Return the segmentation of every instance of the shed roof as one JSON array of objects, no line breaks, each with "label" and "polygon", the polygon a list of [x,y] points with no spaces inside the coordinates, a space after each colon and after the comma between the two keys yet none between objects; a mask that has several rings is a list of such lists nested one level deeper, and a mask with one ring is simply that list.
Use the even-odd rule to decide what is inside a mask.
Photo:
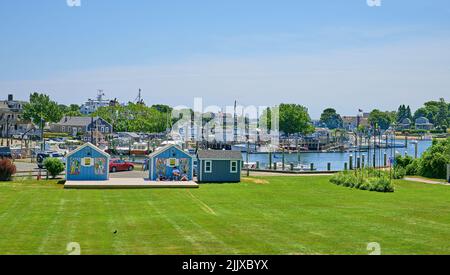
[{"label": "shed roof", "polygon": [[153,152],[149,155],[149,157],[150,159],[160,154],[173,147],[175,148],[186,155],[187,156],[192,157],[187,153],[182,150],[179,146],[172,144],[168,144]]},{"label": "shed roof", "polygon": [[109,158],[110,156],[109,154],[101,150],[96,146],[91,143],[88,142],[74,150],[67,154],[66,158],[67,158],[76,153],[87,147],[89,147],[95,150],[101,154]]},{"label": "shed roof", "polygon": [[226,160],[242,160],[242,153],[238,151],[222,150],[199,150],[197,154],[198,158],[201,159]]}]

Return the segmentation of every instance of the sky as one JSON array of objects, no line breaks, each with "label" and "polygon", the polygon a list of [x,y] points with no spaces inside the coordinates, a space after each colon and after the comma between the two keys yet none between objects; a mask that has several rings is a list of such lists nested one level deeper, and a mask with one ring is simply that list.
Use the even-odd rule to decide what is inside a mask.
[{"label": "sky", "polygon": [[281,103],[296,103],[308,107],[312,118],[318,118],[323,109],[333,107],[343,115],[355,115],[359,108],[368,111],[373,109],[394,110],[401,104],[410,105],[415,110],[427,100],[450,99],[450,0],[381,0],[381,7],[370,7],[365,0],[207,0],[80,0],[80,7],[69,7],[66,0],[5,0],[0,2],[0,97],[5,98],[11,92],[18,99],[26,100],[31,92],[44,92],[62,104],[82,103],[96,95],[98,89],[102,89],[108,98],[126,102],[135,100],[140,88],[146,104],[193,105],[194,97],[202,97],[205,105],[231,106],[236,99],[240,105],[270,106]]}]

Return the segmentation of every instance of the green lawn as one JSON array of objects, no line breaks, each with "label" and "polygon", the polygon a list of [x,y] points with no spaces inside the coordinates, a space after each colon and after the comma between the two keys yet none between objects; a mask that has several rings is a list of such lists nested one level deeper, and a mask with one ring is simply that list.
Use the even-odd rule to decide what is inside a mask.
[{"label": "green lawn", "polygon": [[79,242],[83,254],[367,254],[367,243],[380,242],[383,254],[450,254],[450,187],[398,181],[396,185],[396,192],[387,194],[349,189],[329,183],[327,177],[318,177],[272,177],[248,180],[240,184],[204,185],[195,190],[66,190],[55,182],[39,182],[29,181],[0,183],[0,254],[67,254],[66,245],[70,242]]}]

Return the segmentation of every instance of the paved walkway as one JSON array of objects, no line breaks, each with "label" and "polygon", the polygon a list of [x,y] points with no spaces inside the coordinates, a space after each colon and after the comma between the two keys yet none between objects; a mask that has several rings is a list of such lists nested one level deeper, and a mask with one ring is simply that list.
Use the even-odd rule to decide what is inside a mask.
[{"label": "paved walkway", "polygon": [[441,185],[450,186],[450,183],[448,183],[436,181],[426,179],[418,178],[405,177],[404,180],[408,181],[424,183],[428,184]]},{"label": "paved walkway", "polygon": [[159,188],[199,188],[199,185],[193,181],[183,182],[161,182],[145,180],[142,178],[131,178],[127,179],[123,178],[111,178],[106,181],[67,181],[64,186],[64,188],[69,189],[136,189]]},{"label": "paved walkway", "polygon": [[[251,176],[258,176],[256,177],[265,176],[278,176],[283,177],[281,176],[294,177],[305,177],[324,176],[331,176],[335,174],[321,173],[281,173],[261,172],[252,172],[251,170],[250,175]],[[246,176],[246,171],[243,170],[242,172],[242,176]]]}]

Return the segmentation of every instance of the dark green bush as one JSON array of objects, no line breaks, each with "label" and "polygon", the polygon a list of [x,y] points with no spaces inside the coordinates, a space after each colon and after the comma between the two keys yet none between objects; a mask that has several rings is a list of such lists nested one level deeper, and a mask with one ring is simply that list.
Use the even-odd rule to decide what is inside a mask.
[{"label": "dark green bush", "polygon": [[402,167],[398,167],[394,169],[393,176],[394,179],[403,179],[406,175],[406,169]]},{"label": "dark green bush", "polygon": [[56,178],[56,176],[57,176],[65,170],[65,167],[62,161],[58,159],[54,158],[48,158],[44,160],[44,165],[47,170],[52,177],[52,178]]},{"label": "dark green bush", "polygon": [[414,161],[414,160],[415,159],[410,156],[397,156],[395,159],[395,165],[396,169],[398,167],[405,168]]},{"label": "dark green bush", "polygon": [[445,140],[441,141],[433,141],[433,145],[423,154],[421,158],[420,163],[418,170],[418,174],[425,177],[434,178],[438,178],[445,179],[446,177],[447,166],[450,162],[450,137]]},{"label": "dark green bush", "polygon": [[420,161],[421,160],[417,159],[413,161],[413,162],[406,166],[405,171],[406,169],[406,175],[411,176],[419,175]]}]

